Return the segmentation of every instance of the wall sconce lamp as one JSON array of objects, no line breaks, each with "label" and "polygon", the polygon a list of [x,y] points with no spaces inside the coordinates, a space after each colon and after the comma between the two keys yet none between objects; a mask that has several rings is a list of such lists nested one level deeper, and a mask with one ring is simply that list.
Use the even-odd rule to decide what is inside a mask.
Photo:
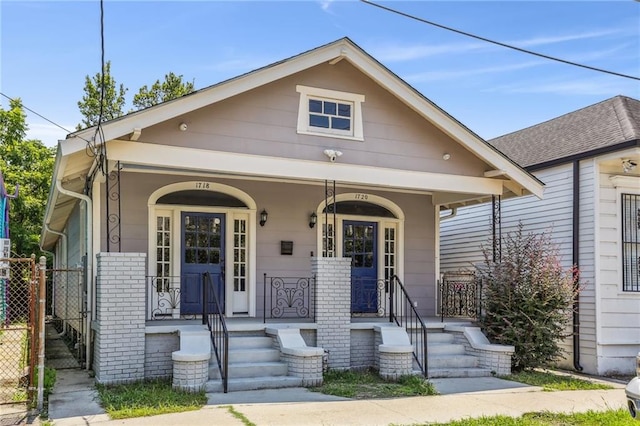
[{"label": "wall sconce lamp", "polygon": [[623,172],[625,173],[629,173],[633,171],[637,167],[637,163],[635,161],[628,159],[622,159],[622,164]]},{"label": "wall sconce lamp", "polygon": [[180,123],[179,128],[179,130],[183,132],[187,130],[188,127],[186,123],[182,122],[184,123]]},{"label": "wall sconce lamp", "polygon": [[443,160],[448,161],[451,157],[452,156],[448,153],[444,153],[442,156]]},{"label": "wall sconce lamp", "polygon": [[268,217],[268,214],[266,210],[264,208],[260,214],[260,226],[264,226],[267,221]]},{"label": "wall sconce lamp", "polygon": [[310,215],[309,220],[309,226],[310,228],[314,228],[317,222],[317,214],[314,212]]}]

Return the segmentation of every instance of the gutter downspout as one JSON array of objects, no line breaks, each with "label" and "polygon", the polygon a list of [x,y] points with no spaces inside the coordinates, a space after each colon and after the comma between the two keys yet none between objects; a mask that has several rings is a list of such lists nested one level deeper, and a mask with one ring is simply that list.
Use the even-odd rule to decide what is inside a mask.
[{"label": "gutter downspout", "polygon": [[574,286],[573,317],[573,365],[576,371],[583,371],[583,367],[580,364],[580,307],[579,294],[576,290],[579,285],[578,279],[579,264],[580,260],[579,253],[580,209],[580,168],[579,160],[573,161],[573,201],[572,212],[573,216],[572,221],[572,257]]},{"label": "gutter downspout", "polygon": [[[64,266],[65,269],[68,263],[67,240],[67,236],[65,233],[53,230],[49,226],[46,222],[44,225],[46,232],[56,235],[60,236],[62,241],[62,256],[58,256],[63,258],[63,265],[57,265],[60,266]],[[44,250],[40,244],[40,251],[51,254],[52,258],[52,268],[56,270],[56,262],[55,264],[56,257],[55,253],[45,250]],[[56,286],[52,284],[52,301],[56,301]],[[55,315],[55,303],[52,303],[51,310]],[[65,322],[67,317],[65,314]],[[66,330],[66,327],[63,329]],[[66,311],[66,305],[65,308]]]},{"label": "gutter downspout", "polygon": [[87,299],[86,304],[85,349],[86,369],[89,369],[90,363],[89,363],[91,351],[90,344],[92,313],[91,308],[93,301],[93,252],[93,244],[92,201],[90,197],[84,194],[73,192],[62,187],[61,179],[56,180],[56,189],[62,194],[79,199],[86,203],[86,237],[87,267],[85,273],[87,281]]}]

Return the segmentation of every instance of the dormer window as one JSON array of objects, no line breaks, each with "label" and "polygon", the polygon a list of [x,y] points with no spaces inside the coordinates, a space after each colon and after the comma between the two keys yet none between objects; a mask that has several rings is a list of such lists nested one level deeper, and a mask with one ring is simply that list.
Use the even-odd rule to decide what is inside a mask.
[{"label": "dormer window", "polygon": [[300,94],[300,98],[297,131],[302,134],[309,134],[359,140],[363,140],[361,103],[365,101],[363,95],[335,91],[298,85],[296,89]]}]

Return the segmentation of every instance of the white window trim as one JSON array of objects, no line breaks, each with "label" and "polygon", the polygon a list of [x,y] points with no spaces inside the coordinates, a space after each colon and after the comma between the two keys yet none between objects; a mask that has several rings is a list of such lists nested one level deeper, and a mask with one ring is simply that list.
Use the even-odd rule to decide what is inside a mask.
[{"label": "white window trim", "polygon": [[622,194],[640,195],[640,192],[638,184],[640,181],[640,177],[616,175],[609,178],[610,181],[616,189],[616,212],[617,222],[619,229],[617,233],[617,240],[619,257],[618,262],[619,266],[618,271],[618,296],[624,298],[628,298],[637,299],[640,293],[634,291],[624,291],[623,288],[622,266],[624,257],[624,253],[622,237],[622,224],[623,220],[622,215]]},{"label": "white window trim", "polygon": [[[329,137],[360,141],[364,141],[362,114],[362,108],[361,104],[366,100],[364,95],[299,85],[297,85],[296,90],[300,95],[298,112],[297,133],[302,134]],[[343,131],[328,129],[324,129],[320,130],[309,125],[309,99],[315,99],[320,98],[339,102],[341,101],[348,102],[353,104],[352,122],[352,131],[347,134]]]}]

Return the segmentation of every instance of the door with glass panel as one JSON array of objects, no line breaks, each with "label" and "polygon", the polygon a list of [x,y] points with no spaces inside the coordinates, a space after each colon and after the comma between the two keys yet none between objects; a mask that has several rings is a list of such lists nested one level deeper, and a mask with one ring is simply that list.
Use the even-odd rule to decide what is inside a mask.
[{"label": "door with glass panel", "polygon": [[[209,272],[222,309],[224,312],[224,242],[225,214],[183,212],[181,216],[181,303],[180,310],[182,315],[199,314],[203,312],[203,273]],[[209,303],[207,312],[214,312],[213,304]]]},{"label": "door with glass panel", "polygon": [[353,313],[376,313],[378,309],[378,300],[377,281],[378,277],[377,262],[377,223],[373,222],[353,221],[343,221],[343,256],[352,258],[351,277],[351,308]]}]

